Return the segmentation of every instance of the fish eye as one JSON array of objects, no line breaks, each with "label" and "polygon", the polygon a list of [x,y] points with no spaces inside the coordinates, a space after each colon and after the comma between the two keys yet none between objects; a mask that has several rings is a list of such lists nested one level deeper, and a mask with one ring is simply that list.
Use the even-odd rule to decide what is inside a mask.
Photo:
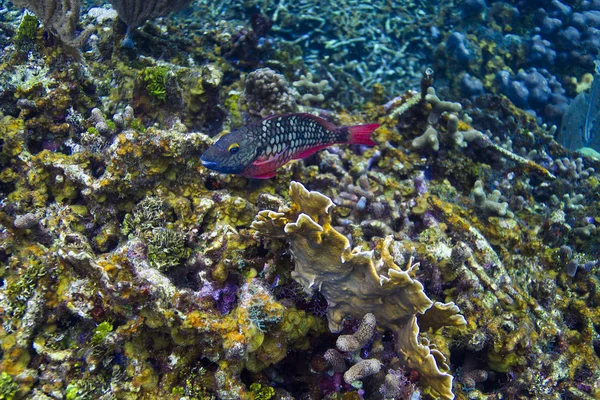
[{"label": "fish eye", "polygon": [[240,147],[238,143],[232,143],[228,148],[228,150],[230,154],[237,154],[239,151],[239,147]]}]

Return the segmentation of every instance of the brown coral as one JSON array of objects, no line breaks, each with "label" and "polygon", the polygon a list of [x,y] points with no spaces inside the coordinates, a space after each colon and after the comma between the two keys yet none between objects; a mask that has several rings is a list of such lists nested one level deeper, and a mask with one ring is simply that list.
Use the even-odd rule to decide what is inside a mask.
[{"label": "brown coral", "polygon": [[420,373],[421,380],[433,395],[446,399],[452,399],[452,379],[442,353],[423,344],[419,336],[419,327],[417,323],[417,315],[425,314],[429,310],[441,319],[437,326],[466,324],[464,318],[458,314],[458,308],[451,304],[433,303],[426,295],[421,284],[413,278],[418,265],[409,263],[405,271],[395,264],[388,248],[392,241],[391,236],[379,242],[376,250],[381,254],[377,258],[373,251],[363,251],[357,248],[352,250],[348,239],[331,227],[331,211],[334,204],[329,198],[317,192],[309,192],[300,183],[292,182],[290,190],[292,206],[276,212],[267,210],[260,212],[251,227],[268,236],[285,238],[289,242],[296,266],[291,276],[301,284],[306,292],[311,293],[316,289],[327,299],[329,306],[327,312],[330,331],[340,331],[344,317],[362,318],[366,312],[374,313],[380,327],[393,330],[396,334],[395,348],[407,365]]}]

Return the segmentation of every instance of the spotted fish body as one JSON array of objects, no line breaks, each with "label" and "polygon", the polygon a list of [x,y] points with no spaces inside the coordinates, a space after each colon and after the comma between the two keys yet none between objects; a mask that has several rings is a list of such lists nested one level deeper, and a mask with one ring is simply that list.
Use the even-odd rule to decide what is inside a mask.
[{"label": "spotted fish body", "polygon": [[301,159],[309,156],[322,149],[337,143],[376,145],[370,138],[372,132],[380,125],[376,124],[360,125],[348,127],[338,127],[322,118],[307,114],[288,114],[269,117],[261,121],[246,126],[222,137],[202,155],[201,159],[204,166],[219,172],[239,174],[250,177],[264,179],[274,177],[277,169],[293,159]]}]

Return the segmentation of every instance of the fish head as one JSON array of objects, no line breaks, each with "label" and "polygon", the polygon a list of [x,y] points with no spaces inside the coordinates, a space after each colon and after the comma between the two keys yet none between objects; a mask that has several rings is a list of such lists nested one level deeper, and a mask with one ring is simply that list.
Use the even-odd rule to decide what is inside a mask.
[{"label": "fish head", "polygon": [[201,159],[203,166],[221,173],[234,174],[242,173],[247,167],[251,163],[257,158],[259,146],[242,130],[238,130],[225,135],[220,138],[202,154]]}]

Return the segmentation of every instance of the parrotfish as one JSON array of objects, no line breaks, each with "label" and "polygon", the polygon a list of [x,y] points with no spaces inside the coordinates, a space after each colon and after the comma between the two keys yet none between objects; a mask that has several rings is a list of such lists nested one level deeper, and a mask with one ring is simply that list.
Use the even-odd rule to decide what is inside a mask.
[{"label": "parrotfish", "polygon": [[370,146],[376,145],[371,138],[372,133],[380,124],[370,124],[339,127],[319,117],[304,113],[277,115],[268,117],[258,122],[247,125],[220,138],[202,154],[201,159],[202,163],[205,167],[222,173],[235,174],[261,179],[267,179],[276,175],[276,170],[291,160],[302,159],[334,144],[360,144]]}]

